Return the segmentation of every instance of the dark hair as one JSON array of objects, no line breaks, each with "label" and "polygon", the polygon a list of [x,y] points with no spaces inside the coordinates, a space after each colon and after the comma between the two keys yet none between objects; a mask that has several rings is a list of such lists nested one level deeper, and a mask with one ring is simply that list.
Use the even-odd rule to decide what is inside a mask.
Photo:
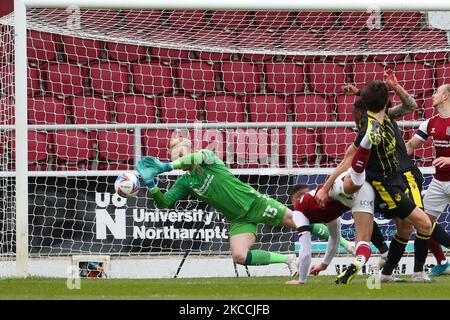
[{"label": "dark hair", "polygon": [[368,111],[375,112],[375,113],[379,112],[385,108],[387,104],[388,100],[388,88],[386,84],[382,81],[378,80],[374,80],[368,82],[365,87],[361,91],[361,98],[364,102]]},{"label": "dark hair", "polygon": [[309,190],[309,186],[306,184],[297,184],[293,186],[290,192],[290,195],[291,197],[300,191],[305,189]]},{"label": "dark hair", "polygon": [[354,109],[358,110],[359,111],[364,111],[366,110],[366,106],[363,100],[361,99],[359,99],[355,101],[354,105]]}]

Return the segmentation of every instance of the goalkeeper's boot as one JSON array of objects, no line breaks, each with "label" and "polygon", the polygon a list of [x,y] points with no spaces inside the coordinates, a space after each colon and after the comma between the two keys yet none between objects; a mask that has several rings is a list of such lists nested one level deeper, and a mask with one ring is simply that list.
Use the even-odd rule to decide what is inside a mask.
[{"label": "goalkeeper's boot", "polygon": [[374,145],[377,146],[381,141],[381,134],[379,129],[379,125],[380,126],[378,121],[369,117],[368,120],[368,124],[367,128],[369,141]]},{"label": "goalkeeper's boot", "polygon": [[436,277],[449,272],[450,270],[450,265],[448,261],[447,261],[443,264],[437,263],[432,269],[428,275],[428,276],[432,277]]},{"label": "goalkeeper's boot", "polygon": [[402,283],[407,281],[403,279],[397,277],[393,274],[390,275],[380,274],[380,282],[383,283]]},{"label": "goalkeeper's boot", "polygon": [[411,281],[417,283],[430,283],[434,281],[428,276],[426,272],[422,271],[423,272],[414,272],[411,278]]},{"label": "goalkeeper's boot", "polygon": [[361,266],[360,262],[356,261],[352,263],[351,263],[346,270],[336,277],[335,284],[349,284],[357,274],[361,268]]},{"label": "goalkeeper's boot", "polygon": [[299,261],[296,255],[295,254],[291,254],[287,256],[286,261],[287,266],[289,270],[290,274],[291,277],[295,277],[299,275],[298,274]]}]

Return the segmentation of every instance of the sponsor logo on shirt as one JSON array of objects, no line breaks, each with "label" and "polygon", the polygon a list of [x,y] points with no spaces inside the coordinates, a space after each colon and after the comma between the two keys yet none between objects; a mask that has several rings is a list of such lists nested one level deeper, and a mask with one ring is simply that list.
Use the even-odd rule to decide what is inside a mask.
[{"label": "sponsor logo on shirt", "polygon": [[200,189],[194,188],[193,189],[194,192],[199,196],[203,196],[207,191],[214,177],[213,175],[207,174],[207,176],[203,184]]}]

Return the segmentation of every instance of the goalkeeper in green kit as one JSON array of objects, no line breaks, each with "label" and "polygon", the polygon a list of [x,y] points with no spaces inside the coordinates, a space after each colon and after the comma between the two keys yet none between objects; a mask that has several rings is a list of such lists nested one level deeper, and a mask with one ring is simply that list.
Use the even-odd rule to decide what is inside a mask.
[{"label": "goalkeeper in green kit", "polygon": [[[260,250],[249,250],[256,240],[257,224],[261,223],[273,226],[284,226],[296,230],[297,226],[293,219],[293,212],[284,205],[258,192],[248,184],[242,182],[232,174],[223,162],[210,150],[201,150],[193,153],[191,141],[185,138],[175,138],[169,142],[169,152],[173,161],[165,163],[153,157],[142,157],[135,167],[148,187],[157,207],[161,209],[172,207],[176,201],[184,199],[191,196],[206,203],[222,213],[226,217],[230,224],[229,234],[232,257],[234,262],[243,265],[266,265],[274,263],[284,263],[288,266],[291,276],[296,276],[298,272],[298,260],[294,254],[286,255]],[[181,169],[187,172],[178,178],[172,186],[164,195],[154,182],[154,177],[163,172],[171,171],[177,169]]]}]

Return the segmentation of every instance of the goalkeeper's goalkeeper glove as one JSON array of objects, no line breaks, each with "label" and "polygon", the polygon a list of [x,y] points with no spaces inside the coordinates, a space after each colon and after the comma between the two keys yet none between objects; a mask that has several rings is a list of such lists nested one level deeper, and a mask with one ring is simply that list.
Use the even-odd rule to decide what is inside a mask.
[{"label": "goalkeeper's goalkeeper glove", "polygon": [[[173,170],[171,163],[162,163],[159,159],[149,156],[147,157],[142,157],[139,161],[135,168],[139,173],[146,184],[152,184],[153,178],[158,174],[167,171]],[[154,181],[153,186],[154,188]]]}]

